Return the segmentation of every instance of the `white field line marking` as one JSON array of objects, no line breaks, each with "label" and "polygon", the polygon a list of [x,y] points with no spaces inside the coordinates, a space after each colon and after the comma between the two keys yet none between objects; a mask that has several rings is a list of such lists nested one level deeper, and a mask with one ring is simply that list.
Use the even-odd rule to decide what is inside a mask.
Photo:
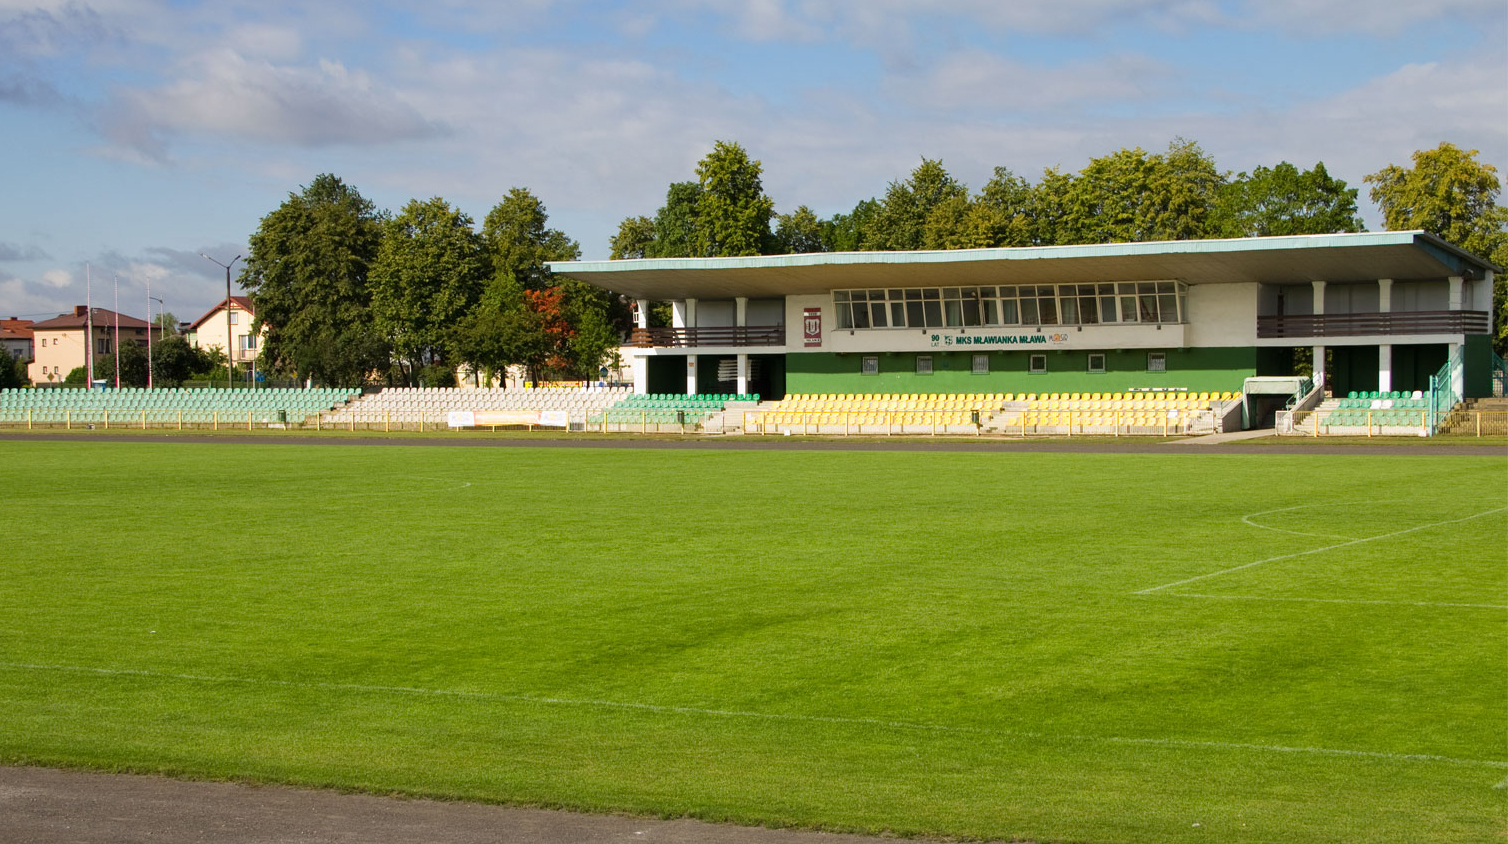
[{"label": "white field line marking", "polygon": [[1220,576],[1276,561],[1317,554],[1357,544],[1387,539],[1435,527],[1463,522],[1508,510],[1508,505],[1454,519],[1444,520],[1388,533],[1346,541],[1308,550],[1278,555],[1241,565],[1143,589],[1133,593],[1140,595],[1148,594],[1172,587]]},{"label": "white field line marking", "polygon": [[180,680],[193,682],[239,684],[485,700],[551,706],[595,707],[660,713],[801,723],[820,723],[948,733],[1006,736],[1044,741],[1095,743],[1219,750],[1244,750],[1271,753],[1332,756],[1404,762],[1424,762],[1508,769],[1508,761],[1461,758],[1430,754],[1407,754],[1375,751],[1163,738],[1146,738],[1044,733],[861,718],[756,712],[588,699],[575,699],[411,687],[296,681],[170,673],[136,669],[113,669],[92,667],[0,662],[0,670],[43,671]]},{"label": "white field line marking", "polygon": [[[1309,503],[1249,514],[1241,517],[1242,522],[1255,528],[1295,535],[1337,539],[1355,539],[1355,537],[1338,535],[1298,531],[1274,527],[1268,525],[1256,523],[1252,519],[1271,514],[1316,507],[1323,505],[1316,503]],[[1344,504],[1335,504],[1334,506],[1347,506]]]},{"label": "white field line marking", "polygon": [[1466,608],[1500,610],[1508,610],[1508,605],[1469,603],[1376,600],[1362,599],[1342,599],[1295,597],[1202,594],[1192,593],[1165,593],[1164,597],[1270,601],[1305,602],[1370,605],[1410,606],[1444,608]]},{"label": "white field line marking", "polygon": [[1508,789],[1508,777],[1506,777],[1494,786],[1495,789]]}]

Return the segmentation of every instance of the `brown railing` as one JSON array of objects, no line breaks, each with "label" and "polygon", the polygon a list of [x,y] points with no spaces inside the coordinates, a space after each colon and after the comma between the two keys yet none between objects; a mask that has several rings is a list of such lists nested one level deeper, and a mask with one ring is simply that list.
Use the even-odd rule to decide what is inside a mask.
[{"label": "brown railing", "polygon": [[630,344],[637,347],[690,347],[713,346],[779,346],[785,344],[785,328],[780,325],[761,326],[673,328],[664,327],[634,328],[630,337]]},{"label": "brown railing", "polygon": [[1258,338],[1272,338],[1414,334],[1480,334],[1488,332],[1489,316],[1485,311],[1434,311],[1308,315],[1258,316]]}]

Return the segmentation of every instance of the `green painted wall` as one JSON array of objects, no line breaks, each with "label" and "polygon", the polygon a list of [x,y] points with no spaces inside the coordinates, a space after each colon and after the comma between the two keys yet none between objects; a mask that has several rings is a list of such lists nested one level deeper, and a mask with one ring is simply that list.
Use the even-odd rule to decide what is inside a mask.
[{"label": "green painted wall", "polygon": [[1462,351],[1464,368],[1463,381],[1463,397],[1492,397],[1492,355],[1491,336],[1486,334],[1479,335],[1467,335]]},{"label": "green painted wall", "polygon": [[863,354],[801,353],[786,355],[786,389],[790,394],[832,393],[1121,392],[1131,388],[1182,387],[1199,391],[1240,391],[1244,379],[1256,375],[1257,349],[1250,347],[1152,350],[1166,353],[1167,371],[1162,373],[1146,372],[1147,350],[1106,351],[1106,373],[1088,373],[1088,350],[1046,350],[1048,372],[1028,373],[1030,351],[990,351],[990,373],[976,375],[971,372],[973,352],[931,352],[934,373],[920,376],[914,369],[918,353],[879,353],[879,375],[861,375]]}]

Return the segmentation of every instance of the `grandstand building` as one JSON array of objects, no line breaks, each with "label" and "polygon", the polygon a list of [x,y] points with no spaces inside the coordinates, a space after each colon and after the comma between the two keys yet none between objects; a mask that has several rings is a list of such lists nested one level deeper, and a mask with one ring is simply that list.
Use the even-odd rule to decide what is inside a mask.
[{"label": "grandstand building", "polygon": [[[1241,391],[1248,380],[1308,373],[1308,361],[1326,361],[1313,375],[1333,393],[1427,390],[1431,378],[1454,361],[1457,395],[1490,395],[1493,266],[1424,231],[1256,238],[944,251],[829,253],[769,256],[555,262],[552,271],[632,298],[638,321],[625,351],[637,393],[839,394],[1115,393],[1146,390]],[[651,327],[646,318],[656,300],[672,304],[673,326]]]}]

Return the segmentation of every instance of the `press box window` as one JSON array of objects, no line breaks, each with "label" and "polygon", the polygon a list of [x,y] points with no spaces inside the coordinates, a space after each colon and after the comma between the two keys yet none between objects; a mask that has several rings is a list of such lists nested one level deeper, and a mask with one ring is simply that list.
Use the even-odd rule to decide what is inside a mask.
[{"label": "press box window", "polygon": [[863,375],[877,375],[879,372],[879,360],[878,356],[866,356],[862,358],[862,367],[861,371]]},{"label": "press box window", "polygon": [[1159,352],[1152,352],[1147,354],[1147,371],[1152,372],[1166,372],[1166,354]]},{"label": "press box window", "polygon": [[1032,354],[1029,358],[1029,372],[1038,373],[1043,373],[1047,371],[1047,356],[1044,354]]},{"label": "press box window", "polygon": [[989,354],[976,354],[972,356],[972,374],[989,374]]},{"label": "press box window", "polygon": [[1106,370],[1105,361],[1105,354],[1088,354],[1088,372],[1093,373],[1104,373]]},{"label": "press box window", "polygon": [[933,360],[931,355],[918,355],[916,359],[916,374],[929,375],[933,373]]}]

